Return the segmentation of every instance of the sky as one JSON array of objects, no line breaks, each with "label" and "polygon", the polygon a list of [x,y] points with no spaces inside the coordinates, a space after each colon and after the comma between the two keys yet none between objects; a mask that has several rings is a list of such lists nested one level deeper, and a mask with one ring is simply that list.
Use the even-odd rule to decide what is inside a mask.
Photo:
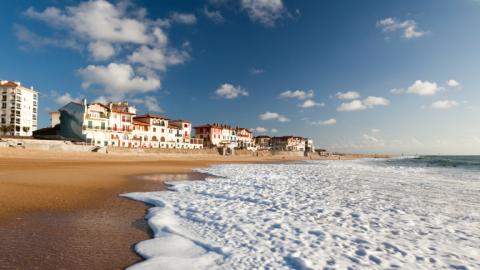
[{"label": "sky", "polygon": [[88,102],[127,101],[136,106],[139,112],[191,120],[194,125],[216,122],[255,129],[255,135],[297,135],[312,138],[317,147],[346,152],[425,154],[480,154],[480,27],[480,0],[368,0],[290,1],[286,0],[110,1],[9,0],[1,2],[3,12],[0,21],[0,79],[21,81],[23,85],[32,86],[40,92],[39,107],[39,127],[49,126],[49,113],[69,102],[86,98]]}]

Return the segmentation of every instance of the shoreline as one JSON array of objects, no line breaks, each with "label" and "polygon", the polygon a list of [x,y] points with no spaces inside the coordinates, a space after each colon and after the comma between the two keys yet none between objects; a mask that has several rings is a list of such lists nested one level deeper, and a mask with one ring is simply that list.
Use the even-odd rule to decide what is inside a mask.
[{"label": "shoreline", "polygon": [[[49,268],[80,269],[122,269],[143,260],[134,250],[134,245],[139,242],[151,238],[150,230],[144,218],[149,205],[118,196],[123,193],[161,190],[165,189],[165,180],[172,180],[172,177],[195,178],[200,176],[191,169],[226,163],[260,163],[283,162],[290,160],[305,160],[297,157],[262,157],[240,156],[227,157],[217,156],[159,155],[137,155],[88,153],[76,153],[4,148],[0,151],[0,226],[0,269],[45,269]],[[146,179],[150,175],[163,175],[163,179]]]}]

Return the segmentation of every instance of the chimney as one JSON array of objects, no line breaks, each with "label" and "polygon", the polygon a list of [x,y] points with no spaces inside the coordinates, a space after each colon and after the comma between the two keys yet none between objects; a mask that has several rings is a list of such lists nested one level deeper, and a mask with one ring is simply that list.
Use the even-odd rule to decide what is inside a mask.
[{"label": "chimney", "polygon": [[84,97],[84,99],[82,99],[82,104],[83,106],[87,106],[87,101]]}]

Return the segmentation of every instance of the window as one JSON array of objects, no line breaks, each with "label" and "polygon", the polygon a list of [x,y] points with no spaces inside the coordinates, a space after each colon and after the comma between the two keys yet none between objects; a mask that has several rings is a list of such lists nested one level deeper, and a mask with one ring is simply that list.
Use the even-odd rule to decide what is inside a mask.
[{"label": "window", "polygon": [[6,109],[6,103],[2,103],[2,109]]},{"label": "window", "polygon": [[92,121],[88,121],[88,128],[91,128],[89,129],[93,128],[93,124]]},{"label": "window", "polygon": [[105,122],[101,122],[101,129],[105,130]]},{"label": "window", "polygon": [[156,132],[156,128],[154,126],[153,128],[153,132]]}]

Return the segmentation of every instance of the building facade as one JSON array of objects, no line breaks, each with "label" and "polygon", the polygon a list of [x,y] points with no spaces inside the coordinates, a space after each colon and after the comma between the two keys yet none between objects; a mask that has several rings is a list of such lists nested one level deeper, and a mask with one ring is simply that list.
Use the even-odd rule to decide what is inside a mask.
[{"label": "building facade", "polygon": [[32,89],[34,87],[27,88],[22,86],[20,82],[6,81],[0,81],[0,135],[19,136],[32,136],[32,132],[37,129],[38,101],[38,92]]},{"label": "building facade", "polygon": [[271,150],[272,148],[272,137],[264,135],[260,135],[262,136],[256,136],[255,139],[255,144],[258,150]]},{"label": "building facade", "polygon": [[280,137],[274,137],[271,139],[272,149],[276,151],[300,151],[304,152],[305,151],[306,143],[306,139],[302,137],[296,136],[284,136]]},{"label": "building facade", "polygon": [[197,140],[191,140],[190,136],[191,132],[191,125],[189,121],[184,121],[178,120],[173,123],[179,123],[181,127],[169,124],[169,119],[164,117],[150,114],[136,115],[136,109],[125,102],[119,103],[110,103],[106,105],[101,103],[95,103],[87,104],[85,99],[81,104],[79,103],[71,102],[60,109],[60,127],[59,132],[62,137],[85,142],[89,144],[98,146],[154,148],[165,148],[198,149],[203,148],[203,141]]},{"label": "building facade", "polygon": [[228,125],[224,124],[219,124],[216,123],[212,124],[207,124],[200,126],[194,127],[195,131],[195,138],[203,140],[204,147],[210,148],[215,147],[224,147],[233,149],[238,147],[237,136],[237,130]]},{"label": "building facade", "polygon": [[238,148],[243,149],[252,150],[256,150],[255,140],[254,140],[252,131],[246,128],[236,128],[237,146]]}]

